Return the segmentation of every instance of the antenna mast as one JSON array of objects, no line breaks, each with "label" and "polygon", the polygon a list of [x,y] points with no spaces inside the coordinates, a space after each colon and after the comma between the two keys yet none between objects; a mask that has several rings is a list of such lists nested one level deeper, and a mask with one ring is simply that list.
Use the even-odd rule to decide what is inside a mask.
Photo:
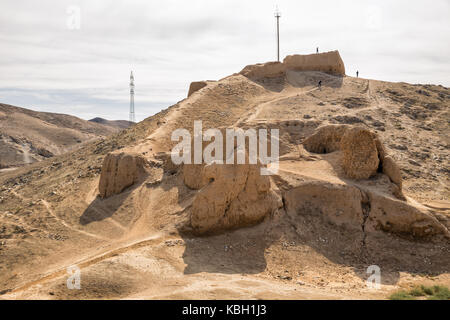
[{"label": "antenna mast", "polygon": [[135,122],[135,116],[134,97],[134,78],[133,73],[131,70],[130,81],[130,106],[129,121],[131,122]]},{"label": "antenna mast", "polygon": [[280,59],[280,55],[279,38],[279,19],[281,16],[281,12],[279,12],[278,7],[279,6],[276,6],[276,10],[274,15],[277,20],[277,60],[279,63]]}]

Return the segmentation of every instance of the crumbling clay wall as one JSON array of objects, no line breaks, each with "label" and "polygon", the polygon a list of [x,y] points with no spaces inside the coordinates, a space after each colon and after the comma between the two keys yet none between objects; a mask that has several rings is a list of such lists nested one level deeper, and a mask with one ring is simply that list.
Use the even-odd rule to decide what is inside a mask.
[{"label": "crumbling clay wall", "polygon": [[345,68],[344,63],[338,51],[331,51],[325,53],[305,55],[290,55],[286,57],[283,61],[283,63],[288,70],[307,71],[321,71],[327,73],[338,75],[345,75]]},{"label": "crumbling clay wall", "polygon": [[379,167],[380,161],[379,155],[376,142],[375,143],[376,138],[375,134],[365,129],[356,127],[347,130],[343,136],[340,143],[340,148],[342,151],[342,167],[345,173],[349,178],[356,179],[367,179],[375,175]]},{"label": "crumbling clay wall", "polygon": [[341,166],[346,176],[352,179],[367,179],[373,176],[381,169],[398,188],[396,194],[398,198],[403,199],[404,197],[401,192],[402,186],[402,181],[401,170],[392,158],[386,154],[385,150],[379,138],[375,133],[363,128],[344,125],[327,125],[317,129],[315,133],[304,140],[303,145],[307,151],[315,153],[330,153],[336,151],[341,151]]},{"label": "crumbling clay wall", "polygon": [[278,77],[284,75],[287,70],[302,71],[319,71],[335,75],[345,76],[345,68],[344,63],[338,51],[330,51],[330,52],[306,55],[289,55],[281,62],[271,62],[246,66],[240,73],[240,74],[250,78],[264,78]]},{"label": "crumbling clay wall", "polygon": [[260,166],[245,164],[241,165],[235,164],[226,165],[210,164],[205,166],[185,165],[183,169],[185,182],[198,180],[203,183],[187,185],[196,189],[200,189],[194,198],[191,217],[191,226],[196,234],[207,234],[225,230],[253,225],[261,221],[272,212],[282,205],[270,187],[270,177],[260,175]]},{"label": "crumbling clay wall", "polygon": [[207,82],[205,81],[196,81],[191,83],[189,88],[188,97],[190,96],[195,92],[203,88],[203,87],[207,86]]},{"label": "crumbling clay wall", "polygon": [[280,62],[269,62],[265,63],[252,65],[247,66],[239,73],[249,78],[270,78],[282,76],[286,71],[285,65]]},{"label": "crumbling clay wall", "polygon": [[[193,201],[190,224],[195,234],[208,234],[236,228],[244,227],[256,224],[283,205],[280,199],[271,188],[270,176],[261,175],[262,164],[249,164],[248,143],[246,143],[245,156],[245,164],[219,164],[215,163],[205,164],[183,164],[183,180],[185,185],[191,189],[198,190]],[[223,153],[223,163],[227,163],[226,158],[231,156]],[[226,128],[221,128],[221,133],[226,136]],[[222,147],[226,150],[226,140],[224,139]],[[235,154],[237,154],[237,145],[235,139]],[[203,150],[208,143],[204,141]]]},{"label": "crumbling clay wall", "polygon": [[99,184],[99,192],[101,197],[105,198],[115,194],[118,194],[128,187],[138,181],[139,177],[145,173],[146,160],[141,155],[123,152],[112,152],[106,156],[102,166],[101,174]]}]

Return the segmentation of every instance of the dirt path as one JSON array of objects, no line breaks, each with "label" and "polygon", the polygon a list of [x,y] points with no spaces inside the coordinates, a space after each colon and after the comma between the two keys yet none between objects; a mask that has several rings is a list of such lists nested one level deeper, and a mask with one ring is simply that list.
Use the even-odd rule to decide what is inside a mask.
[{"label": "dirt path", "polygon": [[42,199],[40,201],[46,208],[49,214],[59,222],[67,228],[71,230],[89,237],[92,237],[97,239],[106,241],[110,240],[110,239],[102,237],[92,233],[86,232],[82,230],[76,228],[70,225],[56,215],[51,208],[49,204],[46,200]]},{"label": "dirt path", "polygon": [[[243,118],[238,121],[235,125],[242,124],[246,122],[250,122],[252,121],[259,120],[258,115],[263,112],[266,108],[271,107],[273,108],[274,103],[282,100],[301,95],[304,95],[311,92],[319,90],[318,88],[313,88],[309,90],[300,92],[297,90],[293,90],[292,88],[286,92],[282,92],[278,94],[274,95],[274,99],[258,104],[253,108],[246,114],[245,114]],[[265,120],[264,118],[260,120]]]},{"label": "dirt path", "polygon": [[[67,268],[71,266],[76,266],[81,269],[85,268],[122,253],[156,243],[159,238],[159,235],[154,235],[143,239],[125,244],[116,244],[114,249],[105,249],[93,255],[82,258],[69,258],[68,261],[56,270],[51,271],[35,280],[26,283],[10,291],[10,294],[15,294],[28,289],[36,285],[43,284],[55,278],[67,275]],[[108,246],[114,246],[112,243]]]},{"label": "dirt path", "polygon": [[[250,298],[255,299],[335,299],[384,298],[387,291],[397,288],[402,281],[419,281],[426,278],[413,270],[429,256],[415,247],[409,261],[419,261],[411,269],[403,264],[391,274],[393,279],[377,293],[367,291],[359,262],[343,248],[343,253],[315,238],[317,233],[308,238],[305,232],[291,232],[292,226],[282,224],[276,216],[272,222],[274,230],[257,230],[260,225],[205,237],[186,236],[180,232],[188,220],[194,196],[198,191],[187,188],[182,179],[181,171],[164,173],[161,181],[142,176],[138,183],[122,192],[107,199],[97,200],[98,175],[88,174],[85,167],[99,167],[87,154],[82,154],[72,170],[72,162],[67,162],[57,171],[49,166],[42,173],[38,170],[24,174],[5,191],[4,222],[14,226],[4,233],[6,244],[0,251],[10,262],[6,265],[5,288],[14,288],[1,298],[42,298],[47,299],[73,297],[70,292],[62,292],[61,296],[48,296],[56,286],[65,290],[66,268],[76,264],[93,286],[84,289],[89,299],[102,290],[105,298],[187,299],[191,298],[218,299]],[[282,92],[268,90],[252,81],[241,78],[234,82],[226,82],[216,89],[220,82],[209,84],[206,89],[182,101],[163,117],[159,118],[158,127],[132,150],[149,156],[159,151],[168,152],[167,139],[174,128],[185,123],[191,125],[194,119],[203,119],[210,125],[252,126],[264,122],[287,120],[294,135],[292,144],[300,150],[299,142],[313,130],[313,125],[330,124],[337,115],[353,115],[363,118],[366,113],[378,121],[386,121],[391,107],[380,83],[375,81],[348,77],[338,79],[329,77],[321,92],[314,84],[316,78],[324,75],[300,75],[294,84],[285,83]],[[297,158],[280,162],[280,172],[287,181],[313,178],[336,184],[343,183],[323,155],[310,155],[309,161],[297,162]],[[426,205],[447,215],[449,204],[429,201]],[[41,232],[26,234],[13,230],[16,222],[29,229],[36,229]],[[345,107],[342,101],[360,98],[354,109]],[[397,132],[380,132],[385,140],[395,140]],[[291,126],[291,119],[307,123],[312,127]],[[434,145],[430,143],[430,155],[438,152]],[[58,186],[58,196],[47,196]],[[407,140],[395,142],[413,148]],[[82,216],[87,217],[87,224],[79,222]],[[78,174],[83,177],[77,182],[72,178]],[[122,146],[127,144],[119,139],[115,144]],[[328,227],[324,227],[326,236],[332,233]],[[31,194],[38,201],[22,196]],[[306,232],[312,224],[304,224]],[[435,265],[439,263],[438,259],[430,261]],[[105,155],[96,154],[98,160]],[[53,234],[61,235],[55,240]],[[284,242],[296,244],[285,246]],[[167,168],[157,167],[163,172]]]}]

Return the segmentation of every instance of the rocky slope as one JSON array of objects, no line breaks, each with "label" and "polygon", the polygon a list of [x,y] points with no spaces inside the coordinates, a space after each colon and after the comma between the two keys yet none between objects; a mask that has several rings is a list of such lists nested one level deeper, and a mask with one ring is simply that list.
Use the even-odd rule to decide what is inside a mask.
[{"label": "rocky slope", "polygon": [[55,156],[80,147],[83,143],[105,137],[129,126],[128,122],[86,121],[73,116],[62,114],[39,112],[4,104],[0,104],[0,169],[20,166],[38,161]]},{"label": "rocky slope", "polygon": [[111,127],[119,129],[125,129],[133,125],[133,122],[132,122],[125,120],[108,120],[98,117],[91,119],[88,121],[101,124]]},{"label": "rocky slope", "polygon": [[[170,298],[288,298],[292,299],[383,298],[393,289],[418,283],[450,284],[449,207],[449,113],[450,89],[440,86],[382,82],[294,68],[273,73],[273,63],[247,67],[241,72],[217,81],[207,81],[192,87],[189,98],[109,138],[82,146],[79,150],[0,175],[0,281],[2,298]],[[173,165],[169,154],[176,142],[170,141],[174,129],[185,128],[192,133],[194,120],[203,120],[203,128],[280,129],[280,160],[278,173],[271,176],[260,176],[261,165]],[[81,268],[82,290],[68,290],[66,267],[76,265]],[[367,268],[370,264],[381,267],[381,290],[366,288]],[[340,61],[330,61],[330,66],[335,68]],[[322,89],[316,88],[321,79]]]}]

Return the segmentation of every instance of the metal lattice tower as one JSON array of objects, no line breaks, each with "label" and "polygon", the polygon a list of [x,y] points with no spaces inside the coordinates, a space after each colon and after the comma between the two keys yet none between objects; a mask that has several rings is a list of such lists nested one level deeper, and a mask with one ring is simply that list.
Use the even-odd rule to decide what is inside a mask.
[{"label": "metal lattice tower", "polygon": [[130,106],[129,121],[131,122],[135,122],[135,115],[134,96],[134,78],[133,73],[131,70],[130,81]]},{"label": "metal lattice tower", "polygon": [[276,8],[275,14],[274,15],[277,20],[277,61],[280,61],[280,51],[279,34],[279,18],[281,17],[281,13],[278,9],[278,5]]}]

